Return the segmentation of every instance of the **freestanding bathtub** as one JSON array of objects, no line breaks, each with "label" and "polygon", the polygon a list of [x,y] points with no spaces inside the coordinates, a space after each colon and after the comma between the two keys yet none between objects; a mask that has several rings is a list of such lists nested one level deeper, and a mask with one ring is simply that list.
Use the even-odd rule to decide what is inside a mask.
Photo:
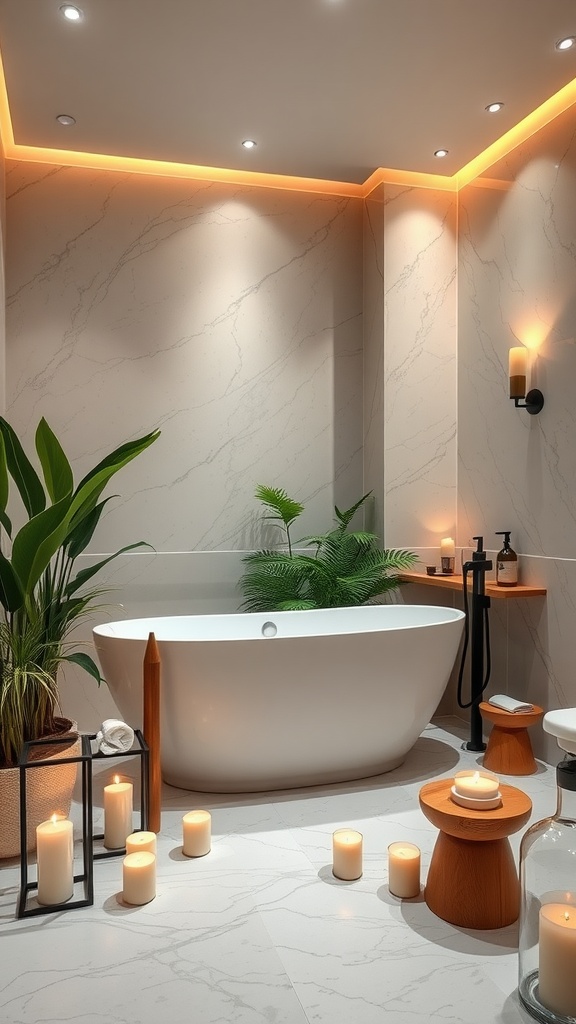
[{"label": "freestanding bathtub", "polygon": [[389,771],[400,765],[437,707],[454,664],[463,627],[464,613],[452,608],[398,604],[309,611],[144,618],[109,623],[93,629],[93,638],[104,676],[123,718],[135,727],[142,721],[142,666],[148,635],[154,632],[161,656],[161,733],[163,778],[175,787],[210,792],[251,792],[353,780]]}]

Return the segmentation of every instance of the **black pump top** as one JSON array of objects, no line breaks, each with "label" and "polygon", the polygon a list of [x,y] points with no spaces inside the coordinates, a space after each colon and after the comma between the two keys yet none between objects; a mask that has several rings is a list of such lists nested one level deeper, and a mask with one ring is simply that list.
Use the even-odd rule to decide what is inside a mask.
[{"label": "black pump top", "polygon": [[472,560],[485,560],[485,555],[483,547],[483,536],[474,536],[473,538],[477,543],[477,547],[476,551],[472,553]]},{"label": "black pump top", "polygon": [[559,763],[556,770],[557,783],[560,788],[572,791],[576,791],[576,761],[573,757],[569,760],[566,760]]},{"label": "black pump top", "polygon": [[496,535],[504,536],[503,548],[505,551],[509,549],[510,543],[510,539],[511,531],[495,531]]}]

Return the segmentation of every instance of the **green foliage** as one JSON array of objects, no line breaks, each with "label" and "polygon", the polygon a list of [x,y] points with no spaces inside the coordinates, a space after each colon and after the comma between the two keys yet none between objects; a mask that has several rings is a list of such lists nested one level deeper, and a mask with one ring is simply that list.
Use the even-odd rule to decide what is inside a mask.
[{"label": "green foliage", "polygon": [[416,555],[405,550],[381,549],[376,535],[366,531],[350,531],[350,524],[356,512],[361,509],[369,495],[365,495],[350,508],[342,511],[335,507],[336,527],[324,534],[302,538],[296,546],[304,545],[315,549],[312,555],[294,552],[289,528],[303,512],[304,506],[290,498],[284,490],[258,485],[255,495],[273,514],[263,517],[277,521],[283,534],[283,550],[259,550],[248,555],[242,560],[247,567],[240,581],[240,587],[244,600],[241,608],[248,611],[300,610],[359,605],[397,588],[400,584],[398,573],[412,567],[418,559]]},{"label": "green foliage", "polygon": [[[75,486],[70,462],[46,421],[41,419],[35,434],[35,446],[42,473],[38,475],[10,424],[0,416],[0,522],[12,547],[9,556],[0,552],[0,765],[15,763],[24,741],[42,736],[51,730],[58,693],[55,679],[59,664],[67,661],[78,665],[100,682],[100,671],[91,657],[74,649],[67,637],[104,591],[85,586],[105,565],[122,553],[145,545],[144,540],[128,545],[92,566],[75,572],[75,560],[86,550],[109,498],[99,500],[111,477],[150,446],[160,434],[158,430],[120,446],[102,460]],[[12,538],[12,524],[6,513],[11,481],[15,485],[28,519]]]}]

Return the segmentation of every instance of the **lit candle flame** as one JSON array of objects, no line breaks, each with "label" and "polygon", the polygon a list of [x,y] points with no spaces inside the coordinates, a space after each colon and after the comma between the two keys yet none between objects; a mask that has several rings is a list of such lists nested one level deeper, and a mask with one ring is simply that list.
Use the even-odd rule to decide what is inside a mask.
[{"label": "lit candle flame", "polygon": [[566,911],[565,911],[563,916],[564,916],[565,921],[569,921],[570,920],[570,916],[568,912]]},{"label": "lit candle flame", "polygon": [[120,780],[120,777],[117,775],[115,775],[114,778],[114,782],[115,784],[119,784]]},{"label": "lit candle flame", "polygon": [[479,770],[473,773],[472,781],[474,784],[478,783],[480,776]]},{"label": "lit candle flame", "polygon": [[56,824],[58,820],[58,816],[55,812],[51,817],[51,819],[50,819],[53,824]]}]

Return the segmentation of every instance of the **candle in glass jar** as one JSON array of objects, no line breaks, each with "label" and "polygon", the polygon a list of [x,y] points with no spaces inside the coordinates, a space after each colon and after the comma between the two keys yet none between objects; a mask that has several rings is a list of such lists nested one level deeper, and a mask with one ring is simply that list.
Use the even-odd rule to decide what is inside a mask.
[{"label": "candle in glass jar", "polygon": [[440,545],[440,551],[441,557],[455,557],[455,543],[453,538],[449,537],[441,540]]},{"label": "candle in glass jar", "polygon": [[550,903],[541,907],[539,915],[539,978],[538,987],[539,999],[542,1004],[559,1016],[576,1017],[576,906],[556,903]]},{"label": "candle in glass jar", "polygon": [[492,799],[498,797],[499,787],[499,779],[495,776],[484,774],[476,771],[469,773],[457,773],[454,780],[454,787],[457,795],[468,798],[481,799]]},{"label": "candle in glass jar", "polygon": [[125,902],[134,905],[143,905],[154,899],[156,894],[156,858],[154,854],[145,851],[128,854],[123,861],[123,890],[122,895]]},{"label": "candle in glass jar", "polygon": [[354,880],[360,878],[362,874],[362,858],[363,838],[361,834],[353,829],[337,829],[333,834],[333,874],[343,880]]},{"label": "candle in glass jar", "polygon": [[38,888],[37,900],[43,905],[54,905],[65,902],[72,897],[74,886],[74,869],[73,826],[71,821],[53,815],[51,819],[40,824],[36,827]]},{"label": "candle in glass jar", "polygon": [[115,776],[114,782],[104,787],[104,846],[108,849],[122,849],[125,845],[127,836],[132,833],[133,785],[129,782],[120,782],[119,777]]},{"label": "candle in glass jar", "polygon": [[126,839],[126,853],[129,854],[139,852],[149,852],[156,855],[157,851],[157,841],[155,832],[145,831],[140,831],[131,834]]},{"label": "candle in glass jar", "polygon": [[395,842],[388,847],[389,889],[392,894],[401,898],[411,898],[420,894],[420,863],[421,857],[419,848],[414,844],[403,842]]},{"label": "candle in glass jar", "polygon": [[182,820],[183,832],[183,854],[190,857],[204,856],[209,853],[211,848],[211,817],[210,812],[203,810],[194,810],[184,815]]},{"label": "candle in glass jar", "polygon": [[528,351],[524,346],[510,347],[509,354],[509,393],[511,398],[524,398],[526,391],[527,361]]}]

